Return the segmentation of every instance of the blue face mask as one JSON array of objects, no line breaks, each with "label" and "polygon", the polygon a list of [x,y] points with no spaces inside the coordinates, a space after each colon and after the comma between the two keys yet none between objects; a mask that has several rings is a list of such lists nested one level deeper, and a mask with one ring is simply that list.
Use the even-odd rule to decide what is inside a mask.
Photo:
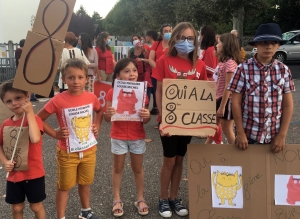
[{"label": "blue face mask", "polygon": [[164,33],[164,38],[165,40],[169,40],[171,37],[172,33]]},{"label": "blue face mask", "polygon": [[194,51],[195,48],[194,43],[191,43],[186,40],[182,41],[184,42],[179,42],[175,43],[175,47],[178,53],[182,55],[186,55],[193,51]]},{"label": "blue face mask", "polygon": [[112,40],[111,39],[107,39],[109,40],[105,43],[108,45],[110,44]]}]

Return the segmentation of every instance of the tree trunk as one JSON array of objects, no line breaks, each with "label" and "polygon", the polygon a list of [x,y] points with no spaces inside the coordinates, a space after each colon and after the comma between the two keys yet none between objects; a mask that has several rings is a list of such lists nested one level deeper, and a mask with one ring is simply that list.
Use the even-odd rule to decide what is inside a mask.
[{"label": "tree trunk", "polygon": [[241,39],[243,38],[243,27],[245,11],[244,10],[244,6],[242,3],[233,13],[233,29],[236,29],[238,32],[240,40]]}]

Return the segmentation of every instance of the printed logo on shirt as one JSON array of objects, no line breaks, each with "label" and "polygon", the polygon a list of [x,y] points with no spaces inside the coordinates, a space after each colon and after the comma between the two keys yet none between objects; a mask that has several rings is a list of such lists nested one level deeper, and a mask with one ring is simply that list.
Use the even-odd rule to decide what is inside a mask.
[{"label": "printed logo on shirt", "polygon": [[172,73],[176,74],[178,79],[184,79],[188,77],[186,76],[194,75],[196,72],[196,78],[199,78],[200,77],[200,73],[198,71],[197,73],[195,68],[188,71],[189,72],[182,71],[184,70],[179,70],[179,71],[174,67],[170,65],[169,64],[169,69]]}]

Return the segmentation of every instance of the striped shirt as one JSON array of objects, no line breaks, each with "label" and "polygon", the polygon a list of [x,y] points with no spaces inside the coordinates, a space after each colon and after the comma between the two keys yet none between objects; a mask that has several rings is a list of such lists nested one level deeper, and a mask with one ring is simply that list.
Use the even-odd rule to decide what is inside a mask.
[{"label": "striped shirt", "polygon": [[228,86],[228,90],[242,94],[242,118],[244,130],[247,137],[260,143],[270,143],[275,138],[279,131],[280,127],[282,111],[282,104],[283,94],[289,93],[296,90],[295,89],[291,73],[287,66],[275,59],[270,65],[264,65],[258,62],[255,57],[254,57],[240,64],[237,68],[231,81]]},{"label": "striped shirt", "polygon": [[[226,73],[233,73],[235,70],[237,66],[237,64],[234,60],[230,59],[224,62],[220,62],[217,67],[218,70],[217,75],[218,77],[216,85],[217,88],[216,93],[216,98],[217,100],[223,96],[224,90],[226,85],[227,88],[227,84],[225,85],[226,79]],[[228,97],[231,98],[231,97],[232,96]]]}]

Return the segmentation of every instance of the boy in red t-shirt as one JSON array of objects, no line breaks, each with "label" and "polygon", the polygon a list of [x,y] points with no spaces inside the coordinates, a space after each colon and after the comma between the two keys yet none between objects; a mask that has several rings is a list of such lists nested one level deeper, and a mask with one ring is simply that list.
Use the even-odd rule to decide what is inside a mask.
[{"label": "boy in red t-shirt", "polygon": [[[80,200],[82,209],[79,218],[99,219],[91,210],[90,205],[90,186],[93,182],[96,162],[96,137],[101,124],[102,113],[100,103],[97,98],[93,93],[84,91],[85,84],[87,83],[88,71],[87,65],[82,61],[78,59],[70,59],[65,62],[62,72],[62,81],[68,85],[68,90],[57,95],[48,102],[38,114],[42,120],[46,120],[50,115],[55,113],[61,129],[57,132],[46,123],[44,123],[44,128],[46,133],[54,138],[58,139],[57,154],[57,188],[56,197],[57,219],[65,219],[65,212],[68,200],[69,190],[77,183]],[[95,125],[92,119],[93,111],[95,112]]]},{"label": "boy in red t-shirt", "polygon": [[[45,210],[42,201],[46,198],[45,189],[45,173],[42,158],[42,139],[41,135],[43,132],[43,124],[41,119],[35,115],[31,102],[29,100],[29,93],[12,87],[13,83],[13,80],[9,80],[1,85],[0,92],[0,96],[3,103],[15,114],[3,122],[0,131],[0,160],[5,169],[9,174],[7,179],[6,196],[5,201],[12,205],[12,218],[23,218],[23,213],[25,196],[30,204],[31,211],[33,211],[36,219],[46,219]],[[13,147],[10,142],[6,142],[6,138],[3,136],[11,136],[14,132],[17,136],[19,130],[14,128],[12,132],[10,128],[20,127],[22,124],[22,130],[28,129],[28,138],[29,142],[28,149],[28,166],[29,170],[21,171],[13,171],[18,166],[17,159],[12,162],[7,158],[8,153],[5,153],[3,146],[9,144]],[[21,141],[19,139],[19,146]]]}]

